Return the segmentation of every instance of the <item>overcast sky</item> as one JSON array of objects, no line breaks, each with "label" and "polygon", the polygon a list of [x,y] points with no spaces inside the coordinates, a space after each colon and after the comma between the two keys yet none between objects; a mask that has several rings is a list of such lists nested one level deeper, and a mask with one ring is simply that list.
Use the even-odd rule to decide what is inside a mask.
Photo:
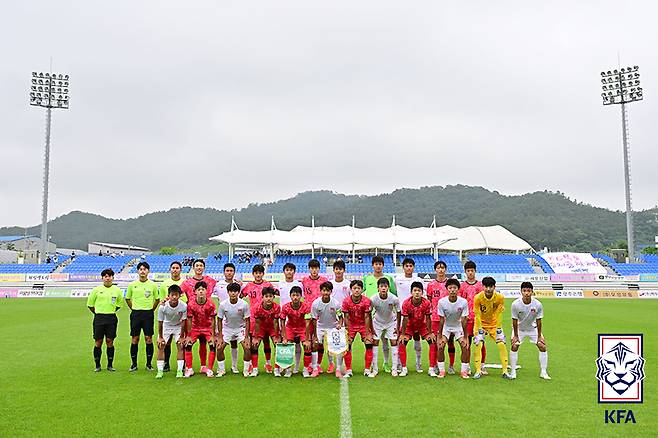
[{"label": "overcast sky", "polygon": [[34,225],[40,222],[45,111],[27,105],[31,70],[48,70],[51,55],[54,59],[53,71],[71,74],[71,109],[53,111],[50,218],[78,209],[120,219],[186,205],[237,209],[251,202],[270,202],[312,189],[327,189],[348,194],[376,194],[404,187],[457,184],[478,185],[509,195],[548,189],[594,205],[624,209],[620,107],[602,107],[599,71],[616,67],[618,51],[623,65],[639,65],[646,101],[629,105],[634,209],[646,209],[658,204],[656,120],[658,113],[658,35],[656,2],[472,2],[335,1],[331,2],[287,1],[102,2],[89,0],[10,2],[3,7],[0,37],[3,46],[0,70],[0,147],[3,167],[0,171],[0,225]]}]

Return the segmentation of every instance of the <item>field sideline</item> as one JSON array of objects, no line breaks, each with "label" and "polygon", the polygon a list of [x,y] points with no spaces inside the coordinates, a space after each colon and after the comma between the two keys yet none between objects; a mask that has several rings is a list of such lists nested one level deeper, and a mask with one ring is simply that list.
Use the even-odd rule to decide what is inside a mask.
[{"label": "field sideline", "polygon": [[[139,372],[129,373],[128,309],[119,311],[119,335],[116,341],[115,373],[93,373],[91,326],[92,316],[81,299],[4,299],[1,303],[3,353],[0,358],[2,377],[0,428],[3,436],[79,436],[83,435],[124,436],[222,435],[235,436],[294,436],[335,437],[340,435],[340,382],[334,377],[276,379],[264,373],[252,379],[230,374],[219,380],[196,375],[190,379],[174,379],[174,373],[167,373],[162,381],[155,381],[154,374],[144,371],[144,347],[140,343]],[[537,348],[527,343],[521,346],[517,381],[501,380],[498,369],[478,382],[449,376],[443,381],[413,372],[413,348],[409,349],[410,376],[394,379],[382,372],[376,379],[363,378],[363,348],[355,348],[354,362],[355,377],[348,382],[353,436],[541,436],[646,436],[658,430],[658,335],[658,300],[544,300],[544,331],[549,349],[549,372],[554,380],[545,382],[538,378]],[[598,405],[596,377],[597,333],[644,333],[645,380],[643,405]],[[604,409],[633,409],[638,424],[604,425]],[[511,300],[506,300],[505,327],[509,347]],[[488,362],[498,361],[497,352],[489,342]],[[425,370],[428,358],[424,350]]]}]

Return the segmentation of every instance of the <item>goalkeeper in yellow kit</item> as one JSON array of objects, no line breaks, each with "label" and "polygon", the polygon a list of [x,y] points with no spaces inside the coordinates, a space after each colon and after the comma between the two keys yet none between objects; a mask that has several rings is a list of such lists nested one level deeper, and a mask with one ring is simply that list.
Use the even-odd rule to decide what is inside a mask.
[{"label": "goalkeeper in yellow kit", "polygon": [[496,281],[491,277],[486,277],[481,280],[485,290],[477,294],[474,299],[473,306],[475,317],[474,333],[476,333],[474,338],[475,350],[475,362],[476,372],[473,377],[475,380],[481,378],[482,374],[481,370],[482,362],[482,349],[486,335],[495,340],[497,346],[499,351],[502,368],[502,378],[510,379],[508,372],[508,354],[505,342],[505,336],[502,329],[502,314],[504,310],[504,299],[503,295],[495,290]]}]

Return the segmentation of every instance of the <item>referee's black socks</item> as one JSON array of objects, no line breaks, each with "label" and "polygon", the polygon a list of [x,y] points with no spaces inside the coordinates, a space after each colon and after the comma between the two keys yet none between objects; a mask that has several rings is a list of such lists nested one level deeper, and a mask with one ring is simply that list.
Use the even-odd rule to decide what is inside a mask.
[{"label": "referee's black socks", "polygon": [[110,347],[106,347],[107,359],[108,367],[112,367],[113,363],[114,355],[114,350],[115,350],[114,346]]},{"label": "referee's black socks", "polygon": [[98,347],[94,346],[93,353],[95,364],[98,369],[101,365],[100,364],[101,359],[102,351],[101,347]]},{"label": "referee's black socks", "polygon": [[138,344],[131,344],[130,351],[131,358],[132,362],[132,366],[137,366],[137,360],[138,348]]},{"label": "referee's black socks", "polygon": [[146,346],[146,362],[147,366],[151,366],[152,364],[152,360],[154,353],[154,345],[151,343],[147,343]]}]

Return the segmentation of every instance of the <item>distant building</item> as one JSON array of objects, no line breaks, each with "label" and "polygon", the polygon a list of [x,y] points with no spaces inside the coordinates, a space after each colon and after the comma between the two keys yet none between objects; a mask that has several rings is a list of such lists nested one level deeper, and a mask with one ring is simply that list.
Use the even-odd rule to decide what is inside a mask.
[{"label": "distant building", "polygon": [[[41,246],[41,238],[33,235],[29,235],[25,236],[0,236],[0,249],[5,249],[17,251],[30,252],[40,250]],[[46,251],[50,254],[54,254],[56,250],[56,246],[53,242],[48,242]]]},{"label": "distant building", "polygon": [[123,252],[126,255],[134,255],[151,254],[152,252],[150,249],[133,245],[116,244],[112,243],[96,242],[92,242],[88,244],[88,254],[92,255],[96,255],[100,254],[105,255],[113,253],[117,255]]}]

